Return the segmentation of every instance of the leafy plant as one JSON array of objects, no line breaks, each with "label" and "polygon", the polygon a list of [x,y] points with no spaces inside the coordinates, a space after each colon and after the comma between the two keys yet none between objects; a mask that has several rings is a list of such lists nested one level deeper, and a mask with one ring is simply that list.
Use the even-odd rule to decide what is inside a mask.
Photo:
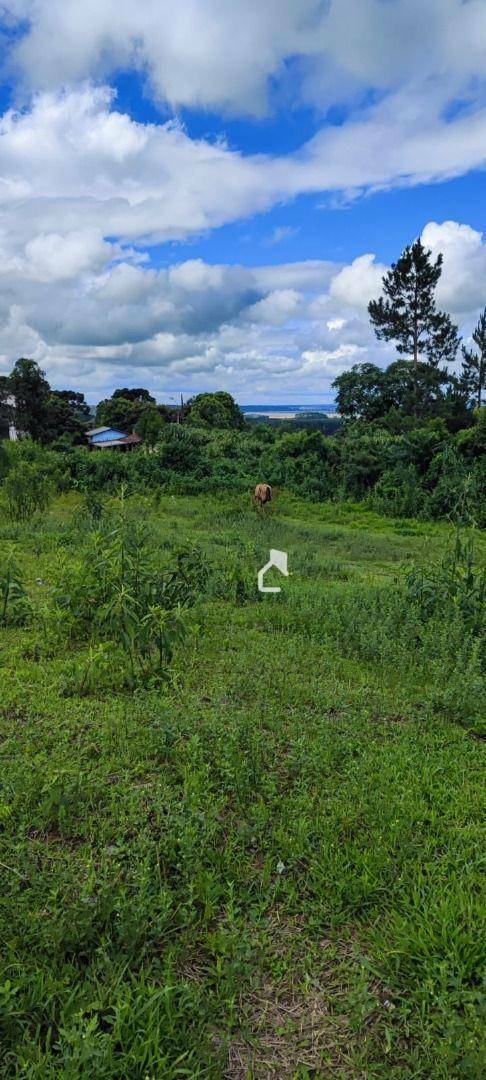
[{"label": "leafy plant", "polygon": [[27,461],[9,471],[4,481],[2,491],[7,513],[10,518],[15,521],[25,521],[32,517],[36,511],[45,511],[50,504],[54,493],[53,483],[41,466],[34,462]]},{"label": "leafy plant", "polygon": [[14,562],[10,561],[4,570],[0,572],[0,624],[8,624],[19,626],[25,623],[31,612],[31,607],[25,587],[19,571]]},{"label": "leafy plant", "polygon": [[464,623],[465,628],[475,635],[486,632],[486,570],[478,567],[475,559],[474,540],[471,535],[464,538],[460,529],[457,529],[453,549],[447,552],[439,567],[415,568],[407,575],[407,585],[408,597],[418,609],[425,620],[437,614],[445,621],[455,610],[459,613]]},{"label": "leafy plant", "polygon": [[[148,545],[145,526],[130,521],[122,508],[121,514],[93,535],[82,558],[75,567],[68,570],[54,594],[55,606],[72,636],[94,642],[111,642],[123,651],[129,665],[129,674],[125,680],[133,687],[138,681],[164,675],[171,661],[175,645],[184,638],[188,625],[185,609],[194,604],[204,587],[207,572],[199,552],[195,548],[185,547],[175,551],[168,566],[161,570],[154,564],[154,556]],[[79,684],[82,690],[91,685],[98,661],[93,654],[85,680],[82,675]]]}]

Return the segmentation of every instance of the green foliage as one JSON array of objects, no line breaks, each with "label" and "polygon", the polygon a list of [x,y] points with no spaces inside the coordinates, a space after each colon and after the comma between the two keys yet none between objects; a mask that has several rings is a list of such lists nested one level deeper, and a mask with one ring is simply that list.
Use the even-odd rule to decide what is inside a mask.
[{"label": "green foliage", "polygon": [[439,567],[422,567],[411,571],[407,578],[408,596],[418,608],[422,617],[426,620],[438,615],[444,622],[454,620],[455,612],[458,612],[466,630],[476,636],[486,633],[486,569],[478,567],[475,558],[474,539],[471,535],[465,539],[458,528],[453,549],[447,553]]},{"label": "green foliage", "polygon": [[400,359],[383,370],[372,364],[357,364],[337,377],[332,384],[337,392],[336,399],[339,412],[345,419],[375,421],[388,425],[395,417],[402,420],[413,415],[417,424],[417,418],[444,417],[456,430],[468,423],[467,397],[462,384],[454,374],[433,364],[418,360],[415,364],[410,360]]},{"label": "green foliage", "polygon": [[413,464],[402,464],[383,472],[374,487],[370,499],[371,506],[379,512],[405,518],[421,515],[424,507],[426,497],[420,483],[420,478],[416,468]]},{"label": "green foliage", "polygon": [[[129,674],[124,683],[133,687],[154,677],[166,677],[176,644],[184,638],[188,625],[184,610],[196,602],[205,585],[206,572],[199,553],[193,547],[173,551],[171,562],[162,569],[157,567],[147,541],[146,528],[142,523],[135,523],[126,516],[123,507],[115,517],[105,517],[100,528],[91,534],[81,558],[67,569],[54,594],[55,605],[62,618],[65,631],[74,639],[96,642],[112,642],[125,656],[129,663]],[[83,688],[91,684],[96,667],[106,654],[99,650],[90,657],[86,677],[80,677]]]},{"label": "green foliage", "polygon": [[8,625],[23,626],[31,614],[31,608],[20,570],[11,559],[6,565],[5,569],[0,569],[0,625]]},{"label": "green foliage", "polygon": [[406,247],[397,261],[382,279],[384,296],[377,301],[371,301],[368,307],[371,321],[378,339],[396,340],[398,352],[413,358],[414,369],[422,356],[433,365],[454,360],[459,342],[457,330],[447,314],[436,310],[434,293],[442,272],[443,255],[439,254],[435,262],[431,261],[431,251],[425,249],[419,238],[411,245]]},{"label": "green foliage", "polygon": [[11,418],[22,438],[27,436],[46,445],[62,438],[72,443],[82,443],[89,414],[89,408],[82,393],[70,390],[60,391],[52,391],[45,377],[45,373],[33,359],[21,358],[16,363],[11,374],[6,378],[3,392],[14,398],[14,405],[10,408]]},{"label": "green foliage", "polygon": [[97,426],[113,427],[127,433],[132,432],[144,413],[150,406],[145,400],[127,399],[120,396],[114,397],[99,402],[96,414],[96,422]]},{"label": "green foliage", "polygon": [[473,399],[475,405],[481,409],[483,391],[486,385],[486,307],[480,317],[478,323],[473,332],[472,338],[477,350],[462,347],[463,361],[461,376],[461,383],[468,397]]},{"label": "green foliage", "polygon": [[213,428],[242,429],[245,424],[244,415],[230,394],[223,391],[199,394],[189,402],[190,410],[188,418],[188,423],[195,426]]},{"label": "green foliage", "polygon": [[14,420],[16,426],[21,433],[29,436],[35,440],[44,441],[47,423],[47,403],[50,391],[49,384],[45,378],[45,373],[33,359],[21,358],[15,364],[13,370],[8,378],[10,394],[15,398]]},{"label": "green foliage", "polygon": [[145,445],[149,447],[154,447],[160,438],[166,423],[155,406],[145,408],[135,426],[135,431],[142,439]]},{"label": "green foliage", "polygon": [[285,431],[260,424],[240,430],[164,423],[151,453],[136,452],[126,455],[110,449],[95,454],[82,447],[57,452],[49,451],[30,440],[0,446],[0,493],[3,479],[13,468],[36,463],[59,491],[71,487],[93,500],[93,507],[103,496],[114,494],[123,483],[127,491],[150,494],[246,493],[248,500],[257,482],[264,481],[317,503],[328,498],[367,500],[381,513],[397,516],[417,515],[430,521],[453,515],[459,500],[467,507],[466,519],[484,527],[486,520],[486,409],[472,411],[470,427],[453,435],[448,421],[438,417],[417,420],[392,409],[383,420],[349,422],[331,438],[316,430]]},{"label": "green foliage", "polygon": [[[77,495],[62,496],[42,527],[28,522],[14,532],[25,588],[40,602],[33,581],[41,574],[44,611],[59,613],[59,641],[40,639],[34,616],[25,628],[1,626],[0,718],[2,725],[1,863],[4,876],[1,973],[2,1065],[6,1074],[34,1076],[224,1076],[238,1061],[249,1075],[268,1070],[298,1075],[303,1058],[315,1075],[354,1075],[479,1076],[482,1028],[479,979],[484,963],[484,914],[480,899],[483,806],[479,743],[462,725],[478,733],[485,686],[476,590],[484,560],[484,541],[478,535],[474,557],[463,539],[453,568],[444,560],[445,528],[412,521],[404,529],[359,504],[313,504],[281,492],[268,519],[253,513],[245,494],[184,498],[161,492],[156,506],[143,496],[105,501],[102,519],[88,526]],[[291,574],[278,597],[256,595],[256,572],[273,545],[288,551]],[[205,637],[182,638],[174,651],[172,618],[195,601]],[[143,608],[150,616],[151,654],[132,676],[129,655]],[[437,591],[431,608],[410,583],[413,563]],[[171,650],[171,680],[160,674],[158,634],[164,673]],[[294,441],[286,445],[285,461],[299,460]]]},{"label": "green foliage", "polygon": [[9,471],[4,481],[1,491],[2,499],[7,514],[13,521],[25,521],[33,516],[37,511],[42,512],[48,508],[54,493],[53,483],[40,464],[26,461],[24,463],[13,468]]},{"label": "green foliage", "polygon": [[[174,496],[159,488],[157,503],[139,493],[120,502],[105,496],[102,520],[88,525],[79,494],[62,495],[44,522],[0,526],[1,543],[13,548],[34,611],[26,626],[0,626],[2,951],[0,975],[2,1070],[11,1076],[218,1077],[235,1072],[260,1075],[456,1078],[482,1075],[485,914],[482,901],[484,789],[479,740],[486,682],[476,590],[486,554],[484,536],[476,535],[473,558],[463,537],[455,565],[446,525],[381,518],[365,503],[312,503],[281,490],[268,517],[254,513],[244,490],[197,497]],[[87,621],[78,637],[69,609],[53,605],[62,578],[76,599],[83,573],[107,605],[122,581],[132,593],[135,577],[165,581],[163,612],[172,617],[174,599],[197,597],[197,618],[205,634],[181,639],[171,658],[171,680],[155,675],[133,678],[118,623],[99,622],[87,595],[78,599]],[[255,576],[272,545],[289,552],[289,573],[279,596],[258,596]],[[437,593],[432,607],[408,583],[417,567]],[[38,608],[59,613],[59,636],[39,633]],[[120,573],[122,537],[112,537],[122,513],[126,523],[125,574]],[[235,466],[237,439],[228,438],[224,453]],[[143,521],[142,552],[130,545]],[[91,574],[89,563],[95,556],[104,564]],[[184,565],[186,581],[179,589],[178,573]]]}]

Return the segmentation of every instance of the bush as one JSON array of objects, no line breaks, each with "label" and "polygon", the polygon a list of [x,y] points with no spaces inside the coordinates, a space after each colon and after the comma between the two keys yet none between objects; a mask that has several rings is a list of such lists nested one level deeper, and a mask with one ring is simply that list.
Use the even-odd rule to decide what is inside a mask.
[{"label": "bush", "polygon": [[[129,661],[129,676],[123,680],[131,688],[148,679],[166,677],[176,643],[184,638],[187,630],[186,609],[195,603],[205,586],[206,570],[198,551],[193,548],[182,548],[173,552],[170,563],[161,570],[155,565],[153,554],[148,547],[146,526],[132,523],[123,512],[114,520],[106,517],[101,528],[92,534],[85,551],[77,564],[66,571],[54,594],[59,624],[70,637],[88,641],[92,647],[108,641]],[[90,683],[93,667],[105,660],[106,651],[94,648],[90,661]]]},{"label": "bush", "polygon": [[36,511],[45,511],[49,506],[54,494],[54,484],[40,464],[26,462],[9,471],[4,481],[2,489],[3,500],[7,514],[13,521],[25,521],[32,517]]},{"label": "bush", "polygon": [[439,567],[432,567],[413,569],[407,577],[407,596],[425,621],[436,615],[446,622],[458,614],[466,631],[471,632],[475,637],[486,633],[486,569],[479,569],[476,564],[473,537],[464,538],[458,528],[453,549],[446,556]]},{"label": "bush", "polygon": [[425,498],[416,467],[410,464],[398,466],[385,472],[377,482],[370,496],[370,504],[377,512],[398,517],[419,516],[423,510]]},{"label": "bush", "polygon": [[31,614],[31,607],[20,572],[14,562],[10,561],[4,569],[0,571],[0,625],[8,625],[23,626]]}]

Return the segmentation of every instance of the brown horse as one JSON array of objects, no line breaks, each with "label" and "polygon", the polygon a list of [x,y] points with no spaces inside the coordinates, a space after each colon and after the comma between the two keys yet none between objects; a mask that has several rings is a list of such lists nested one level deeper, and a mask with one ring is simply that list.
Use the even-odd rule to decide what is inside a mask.
[{"label": "brown horse", "polygon": [[270,485],[266,483],[258,483],[255,489],[253,499],[254,503],[262,509],[272,498],[272,489]]}]

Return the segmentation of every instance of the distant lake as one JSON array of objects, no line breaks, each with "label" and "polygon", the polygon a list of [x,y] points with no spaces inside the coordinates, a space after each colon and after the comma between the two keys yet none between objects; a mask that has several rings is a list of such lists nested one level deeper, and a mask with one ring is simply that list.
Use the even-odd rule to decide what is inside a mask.
[{"label": "distant lake", "polygon": [[240,407],[243,413],[253,415],[260,415],[272,417],[287,418],[292,418],[304,413],[319,413],[333,415],[336,410],[335,402],[331,401],[324,404],[291,405],[293,404],[247,405],[241,405]]}]

